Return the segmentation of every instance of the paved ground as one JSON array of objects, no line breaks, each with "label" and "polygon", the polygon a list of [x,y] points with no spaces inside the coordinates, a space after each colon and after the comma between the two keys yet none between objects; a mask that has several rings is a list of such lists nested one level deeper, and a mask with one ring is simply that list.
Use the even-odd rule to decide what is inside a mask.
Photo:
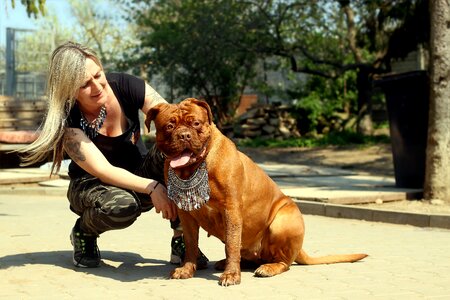
[{"label": "paved ground", "polygon": [[[366,252],[371,256],[358,263],[315,266],[305,266],[293,265],[290,271],[272,278],[254,278],[251,270],[244,270],[241,285],[224,288],[216,284],[220,273],[211,268],[199,271],[193,280],[168,280],[168,275],[172,267],[168,262],[170,237],[169,224],[154,212],[145,213],[128,229],[104,233],[98,241],[102,251],[103,263],[99,269],[78,269],[71,265],[71,247],[68,236],[76,217],[69,211],[67,201],[64,196],[11,194],[0,196],[0,299],[69,299],[73,298],[92,299],[235,299],[260,299],[276,297],[282,299],[450,299],[450,259],[450,230],[427,228],[305,215],[307,232],[305,246],[309,253],[314,255],[331,253]],[[208,238],[202,231],[200,243],[202,249],[213,263],[224,256],[223,245],[212,237]]]},{"label": "paved ground", "polygon": [[[95,269],[79,269],[72,266],[71,259],[72,250],[68,237],[76,217],[69,209],[64,193],[67,180],[50,180],[39,186],[0,187],[0,299],[120,299],[125,298],[154,299],[270,299],[275,297],[282,299],[450,299],[450,230],[436,227],[448,228],[450,216],[438,216],[442,226],[430,227],[430,215],[426,224],[423,215],[413,216],[421,221],[416,225],[423,227],[385,223],[408,223],[403,215],[393,219],[390,213],[371,210],[353,211],[342,205],[312,203],[307,201],[298,201],[299,205],[304,212],[335,216],[339,218],[305,215],[306,230],[305,249],[312,255],[335,253],[366,252],[370,257],[358,263],[315,266],[293,265],[290,271],[272,278],[254,278],[251,270],[243,270],[241,285],[226,288],[218,286],[217,281],[220,274],[212,268],[214,262],[224,257],[223,244],[213,237],[207,238],[203,231],[200,238],[201,249],[211,260],[209,269],[200,271],[191,280],[169,280],[168,275],[173,267],[168,263],[171,233],[168,222],[152,211],[143,215],[128,229],[104,233],[98,241],[103,257],[102,267]],[[273,176],[287,194],[329,199],[384,197],[390,193],[403,194],[407,191],[392,188],[392,178],[361,177],[324,168],[313,168],[301,166],[265,166],[266,171]],[[32,181],[33,177],[41,182],[42,170],[0,171],[0,180],[6,181],[12,178]],[[375,222],[341,218],[353,218],[359,215],[368,220],[376,219],[384,222]]]},{"label": "paved ground", "polygon": [[[421,190],[407,189],[400,189],[395,187],[395,181],[392,177],[386,176],[370,176],[343,170],[325,167],[284,164],[260,164],[267,174],[273,178],[277,183],[288,195],[297,199],[306,200],[322,201],[329,203],[340,203],[355,202],[356,198],[359,202],[372,201],[379,198],[390,200],[404,198],[407,193],[417,193]],[[1,189],[9,184],[17,182],[22,183],[28,183],[48,181],[49,170],[45,167],[41,168],[30,168],[0,169],[0,193],[6,189]],[[68,182],[52,180],[45,185],[56,186],[67,186]]]}]

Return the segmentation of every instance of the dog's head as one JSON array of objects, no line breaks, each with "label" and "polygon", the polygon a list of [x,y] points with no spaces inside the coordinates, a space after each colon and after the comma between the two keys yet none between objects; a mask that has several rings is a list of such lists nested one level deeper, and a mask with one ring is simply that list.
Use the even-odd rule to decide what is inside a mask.
[{"label": "dog's head", "polygon": [[211,133],[211,126],[213,126],[211,109],[207,103],[193,98],[188,98],[177,104],[159,104],[148,111],[145,123],[148,129],[150,129],[150,122],[154,121],[156,129],[156,140],[157,146],[166,156],[170,162],[170,166],[175,169],[189,166],[204,159],[206,155],[208,143]]}]

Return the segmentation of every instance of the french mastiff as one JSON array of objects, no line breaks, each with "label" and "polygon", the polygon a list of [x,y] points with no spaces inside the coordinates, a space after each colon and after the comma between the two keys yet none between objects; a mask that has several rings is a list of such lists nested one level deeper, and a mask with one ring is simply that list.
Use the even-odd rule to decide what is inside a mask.
[{"label": "french mastiff", "polygon": [[293,262],[307,265],[357,261],[366,258],[366,254],[331,255],[320,257],[309,257],[302,248],[305,229],[301,212],[292,199],[285,195],[270,177],[248,157],[237,149],[234,143],[220,132],[213,122],[211,110],[206,102],[188,98],[178,104],[158,104],[147,113],[146,124],[148,128],[152,119],[155,123],[157,147],[166,155],[165,174],[169,197],[177,204],[179,217],[183,228],[186,247],[185,263],[171,272],[171,279],[184,279],[193,277],[196,270],[196,261],[198,254],[198,243],[199,227],[222,241],[225,245],[226,258],[216,263],[215,267],[223,271],[218,283],[225,286],[239,284],[241,280],[241,263],[251,263],[256,266],[255,276],[268,277],[287,271]]}]

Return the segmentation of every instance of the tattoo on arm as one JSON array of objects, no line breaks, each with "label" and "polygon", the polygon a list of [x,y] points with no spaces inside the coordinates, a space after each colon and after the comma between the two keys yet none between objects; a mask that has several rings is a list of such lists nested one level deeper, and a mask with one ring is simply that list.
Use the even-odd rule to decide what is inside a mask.
[{"label": "tattoo on arm", "polygon": [[68,129],[64,137],[64,147],[66,151],[72,159],[76,162],[81,161],[85,161],[86,159],[85,155],[80,151],[80,142],[72,137],[78,134],[74,131],[70,129]]},{"label": "tattoo on arm", "polygon": [[164,98],[159,95],[150,85],[146,84],[145,94],[145,98],[149,98],[156,104],[163,102],[166,102]]}]

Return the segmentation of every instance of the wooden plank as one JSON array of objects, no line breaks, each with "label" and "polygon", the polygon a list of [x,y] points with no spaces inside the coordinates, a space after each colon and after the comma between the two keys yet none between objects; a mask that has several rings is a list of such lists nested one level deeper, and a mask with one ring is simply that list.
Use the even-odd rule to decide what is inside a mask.
[{"label": "wooden plank", "polygon": [[45,105],[26,105],[22,106],[11,107],[5,106],[0,106],[0,112],[6,112],[25,111],[44,111],[46,110]]},{"label": "wooden plank", "polygon": [[11,122],[11,123],[16,122],[33,122],[37,121],[37,116],[34,116],[30,118],[16,118],[12,117],[10,118],[6,118],[0,119],[0,122],[6,122],[4,123]]},{"label": "wooden plank", "polygon": [[41,111],[32,111],[34,110],[26,111],[22,111],[6,112],[2,112],[0,109],[0,122],[5,121],[9,119],[41,119],[44,117],[45,113]]},{"label": "wooden plank", "polygon": [[17,100],[15,98],[10,96],[0,95],[0,102],[15,101]]},{"label": "wooden plank", "polygon": [[38,125],[34,125],[32,126],[24,126],[16,127],[18,126],[2,127],[0,125],[0,131],[3,132],[20,131],[27,131],[36,132],[39,127]]},{"label": "wooden plank", "polygon": [[42,120],[37,118],[32,118],[34,119],[8,119],[0,120],[0,128],[12,128],[31,127],[36,127],[36,130],[39,125],[40,125]]},{"label": "wooden plank", "polygon": [[0,95],[0,102],[15,102],[32,101],[45,101],[46,97],[45,96],[33,98],[34,99],[26,99],[19,97],[8,96],[4,95]]},{"label": "wooden plank", "polygon": [[34,109],[45,110],[46,108],[46,103],[44,102],[26,102],[14,103],[4,102],[0,102],[0,109],[4,111],[16,110],[25,109]]}]

